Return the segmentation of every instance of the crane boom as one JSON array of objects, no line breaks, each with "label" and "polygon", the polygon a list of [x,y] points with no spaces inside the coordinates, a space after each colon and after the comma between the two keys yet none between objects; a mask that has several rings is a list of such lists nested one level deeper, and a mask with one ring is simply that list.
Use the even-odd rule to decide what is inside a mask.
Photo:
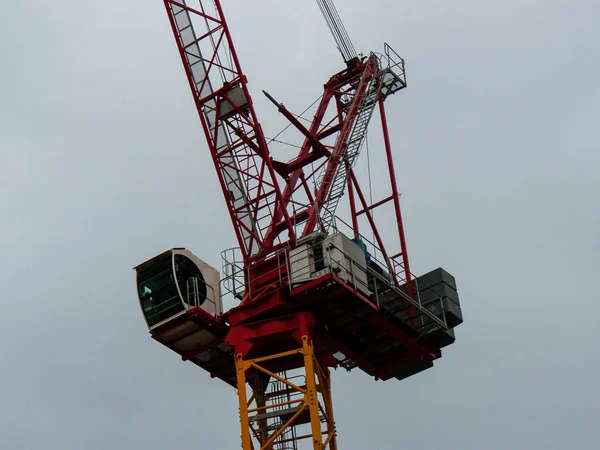
[{"label": "crane boom", "polygon": [[[198,8],[189,7],[190,0],[163,0],[166,8],[209,147],[244,259],[248,262],[272,250],[263,244],[263,232],[270,222],[270,212],[282,198],[263,133],[257,118],[247,86],[247,82],[239,63],[219,1],[215,1],[215,10],[209,12],[200,0]],[[290,232],[292,227],[285,211],[284,219]]]},{"label": "crane boom", "polygon": [[[286,116],[306,137],[297,157],[286,163],[275,160],[272,156],[256,114],[219,0],[214,2],[214,10],[208,10],[202,0],[193,1],[198,6],[193,9],[191,0],[163,0],[166,8],[193,96],[245,264],[258,261],[282,246],[295,244],[297,238],[308,235],[317,229],[327,232],[331,229],[339,201],[344,194],[351,170],[366,136],[366,129],[376,104],[392,79],[396,89],[388,89],[386,96],[405,86],[403,70],[395,75],[382,56],[370,54],[368,58],[358,59],[331,0],[317,0],[347,61],[348,69],[335,75],[326,85],[324,95],[309,129],[304,128],[291,113]],[[326,145],[325,140],[336,137],[335,145]],[[307,171],[308,164],[318,163],[316,170]],[[337,110],[327,115],[333,104]],[[392,262],[386,261],[387,268],[392,269]]]}]

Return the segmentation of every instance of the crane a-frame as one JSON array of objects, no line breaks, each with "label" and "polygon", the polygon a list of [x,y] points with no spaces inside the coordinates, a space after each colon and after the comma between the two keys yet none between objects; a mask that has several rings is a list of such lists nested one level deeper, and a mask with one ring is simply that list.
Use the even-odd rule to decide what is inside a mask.
[{"label": "crane a-frame", "polygon": [[[273,150],[278,140],[265,137],[219,0],[163,0],[237,239],[239,255],[224,253],[223,280],[218,272],[184,248],[174,248],[136,266],[139,302],[153,338],[238,390],[243,449],[337,448],[330,383],[330,368],[360,369],[379,380],[402,379],[433,366],[443,347],[455,341],[453,328],[463,321],[454,278],[441,268],[415,278],[410,271],[385,109],[387,98],[406,87],[404,61],[386,44],[382,53],[357,54],[330,0],[317,0],[347,66],[328,80],[307,124],[264,91],[301,138],[295,158],[282,158]],[[363,190],[353,168],[366,138],[367,129],[377,109],[380,121],[390,194],[373,202]],[[390,239],[390,215],[379,215],[387,220],[380,229],[373,210],[386,206],[391,209],[396,240]],[[225,313],[222,309],[222,296],[232,294],[240,303]],[[338,205],[346,195],[348,224],[337,216]]]}]

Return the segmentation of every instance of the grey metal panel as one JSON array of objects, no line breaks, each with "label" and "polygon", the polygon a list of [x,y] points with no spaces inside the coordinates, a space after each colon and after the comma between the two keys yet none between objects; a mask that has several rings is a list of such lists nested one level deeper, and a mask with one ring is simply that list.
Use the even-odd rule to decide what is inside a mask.
[{"label": "grey metal panel", "polygon": [[429,302],[442,298],[442,302],[448,327],[454,327],[463,322],[462,312],[458,298],[458,293],[454,290],[444,283],[438,283],[433,287],[419,292],[422,303],[425,305]]},{"label": "grey metal panel", "polygon": [[450,328],[460,325],[463,321],[462,311],[460,305],[459,296],[456,287],[456,281],[454,277],[442,268],[438,268],[417,278],[416,283],[419,289],[419,295],[422,303],[426,304],[437,299],[442,298],[442,302],[447,325]]},{"label": "grey metal panel", "polygon": [[462,311],[460,306],[444,297],[443,301],[444,309],[444,313],[446,318],[446,322],[449,328],[455,327],[461,324],[463,321]]},{"label": "grey metal panel", "polygon": [[419,286],[419,293],[422,301],[428,301],[439,297],[443,297],[448,299],[458,305],[460,305],[459,296],[457,291],[446,283],[441,282],[425,289],[420,283]]},{"label": "grey metal panel", "polygon": [[441,348],[445,347],[454,343],[456,339],[454,329],[450,328],[446,330],[437,330],[427,334],[422,338],[422,343],[426,345],[430,345],[437,348]]},{"label": "grey metal panel", "polygon": [[223,98],[220,102],[219,113],[221,120],[229,117],[232,115],[237,113],[235,107],[241,110],[247,110],[248,103],[243,90],[239,85],[234,87],[227,92],[227,95],[233,104]]},{"label": "grey metal panel", "polygon": [[454,277],[442,268],[437,268],[423,275],[418,277],[419,289],[425,289],[429,286],[430,287],[435,285],[439,283],[444,283],[456,291],[457,289],[456,281]]},{"label": "grey metal panel", "polygon": [[289,260],[290,280],[293,286],[310,280],[315,272],[315,264],[313,250],[307,243],[289,251]]},{"label": "grey metal panel", "polygon": [[423,361],[415,359],[409,359],[411,360],[404,361],[400,364],[387,370],[387,373],[392,376],[399,380],[401,380],[416,374],[422,371],[433,367],[433,361]]},{"label": "grey metal panel", "polygon": [[366,269],[366,263],[364,250],[349,238],[342,233],[338,232],[329,236],[324,240],[322,245],[325,264],[328,269],[333,272],[340,278],[347,283],[352,285],[364,294],[369,295],[369,290]]}]

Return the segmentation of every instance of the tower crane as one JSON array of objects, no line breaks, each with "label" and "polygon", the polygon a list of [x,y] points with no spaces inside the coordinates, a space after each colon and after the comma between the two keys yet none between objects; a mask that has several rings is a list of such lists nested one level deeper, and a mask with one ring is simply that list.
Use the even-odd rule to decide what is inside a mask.
[{"label": "tower crane", "polygon": [[[277,139],[267,137],[260,123],[223,10],[226,0],[163,0],[237,241],[237,247],[223,253],[222,274],[185,248],[172,248],[135,267],[140,306],[152,338],[234,388],[238,394],[242,449],[337,449],[330,369],[361,370],[378,380],[403,379],[432,367],[442,348],[455,342],[454,328],[463,322],[455,279],[441,267],[416,278],[410,270],[385,107],[386,99],[407,87],[404,60],[386,43],[382,51],[358,55],[331,0],[317,0],[346,66],[327,80],[310,121],[293,113],[272,94],[263,91],[299,138],[297,154],[292,158],[276,151]],[[377,178],[389,181],[389,193],[373,202],[363,189],[354,169],[371,123],[378,115],[383,139],[382,156],[388,171]],[[222,299],[227,296],[237,298],[236,306],[224,312]],[[392,211],[393,223],[387,215],[373,213],[380,207]]]}]

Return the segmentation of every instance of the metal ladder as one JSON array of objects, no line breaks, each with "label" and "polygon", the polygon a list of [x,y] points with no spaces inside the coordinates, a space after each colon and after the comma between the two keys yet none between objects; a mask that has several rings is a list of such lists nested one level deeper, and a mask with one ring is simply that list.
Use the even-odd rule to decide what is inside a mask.
[{"label": "metal ladder", "polygon": [[[340,200],[344,193],[348,176],[348,169],[353,167],[360,152],[360,150],[365,140],[367,129],[374,110],[378,102],[382,84],[380,79],[383,72],[379,72],[371,78],[369,85],[356,114],[356,118],[348,140],[347,147],[331,183],[331,187],[327,198],[323,205],[321,212],[321,222],[326,232],[329,232],[333,224],[335,217],[335,212]],[[323,173],[321,177],[323,179],[326,173]]]},{"label": "metal ladder", "polygon": [[[284,416],[293,414],[299,408],[288,405],[282,405],[282,403],[289,402],[292,398],[289,387],[284,383],[275,379],[269,382],[266,392],[268,397],[267,404],[272,405],[280,405],[269,408],[269,412],[265,413],[260,413],[250,418],[250,422],[258,423],[262,420],[264,425],[256,429],[255,435],[260,435],[264,433],[270,434],[283,426],[285,422]],[[271,448],[273,450],[298,450],[298,445],[296,439],[296,431],[295,426],[291,426],[275,439]],[[283,372],[282,376],[287,380],[287,374]],[[272,394],[277,393],[277,395]]]},{"label": "metal ladder", "polygon": [[[296,439],[296,432],[295,427],[292,426],[278,437],[273,446],[273,450],[298,450]],[[273,397],[272,403],[276,404],[292,400],[291,399],[289,392],[287,394],[283,394],[279,396]],[[286,389],[286,385],[280,381],[274,380],[272,389],[275,391],[284,392]],[[276,422],[278,426],[282,426],[283,422],[280,417]],[[283,412],[286,408],[282,406],[275,409],[280,411],[278,412]]]}]

